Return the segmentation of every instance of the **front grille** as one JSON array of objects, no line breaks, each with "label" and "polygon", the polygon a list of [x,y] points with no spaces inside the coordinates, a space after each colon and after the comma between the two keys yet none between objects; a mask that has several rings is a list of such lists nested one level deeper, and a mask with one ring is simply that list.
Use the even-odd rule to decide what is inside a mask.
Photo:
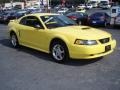
[{"label": "front grille", "polygon": [[100,43],[104,44],[109,42],[110,40],[110,38],[106,38],[98,40],[100,41]]}]

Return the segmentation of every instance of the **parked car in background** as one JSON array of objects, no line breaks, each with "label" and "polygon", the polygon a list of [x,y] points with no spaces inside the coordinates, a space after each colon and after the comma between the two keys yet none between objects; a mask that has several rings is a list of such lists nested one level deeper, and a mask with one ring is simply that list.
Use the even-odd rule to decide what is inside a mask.
[{"label": "parked car in background", "polygon": [[0,22],[5,23],[5,24],[9,23],[10,20],[17,19],[21,17],[30,13],[30,11],[29,10],[25,10],[19,9],[21,10],[11,10],[7,11],[9,10],[2,12],[4,13],[0,13]]},{"label": "parked car in background", "polygon": [[72,19],[73,20],[78,24],[81,25],[79,24],[86,25],[87,24],[88,16],[86,13],[78,12],[73,12],[69,13],[66,15],[67,17]]},{"label": "parked car in background", "polygon": [[32,7],[28,7],[25,9],[32,10],[38,9],[38,7],[30,6]]},{"label": "parked car in background", "polygon": [[99,7],[98,6],[98,0],[93,0],[95,1],[91,1],[88,3],[92,4],[93,8]]},{"label": "parked car in background", "polygon": [[66,13],[69,9],[67,8],[62,8],[58,10],[58,14],[62,14],[62,15]]},{"label": "parked car in background", "polygon": [[86,4],[81,4],[76,7],[78,8],[84,8],[84,10],[86,6],[84,5]]},{"label": "parked car in background", "polygon": [[11,17],[11,19],[17,19],[21,17],[30,13],[29,11],[25,10],[19,10],[15,12]]},{"label": "parked car in background", "polygon": [[110,19],[110,17],[107,13],[103,12],[98,12],[91,14],[88,19],[88,21],[89,25],[100,26],[105,26],[105,27],[110,24],[111,17]]},{"label": "parked car in background", "polygon": [[40,9],[34,9],[36,10],[32,10],[31,9],[30,14],[36,13],[40,13],[44,12]]},{"label": "parked car in background", "polygon": [[100,0],[100,2],[98,3],[103,4],[107,4],[105,3],[109,4],[110,2],[110,0]]},{"label": "parked car in background", "polygon": [[93,8],[92,4],[86,4],[86,9],[92,9]]},{"label": "parked car in background", "polygon": [[118,15],[115,19],[114,26],[120,26],[120,14],[118,14]]},{"label": "parked car in background", "polygon": [[99,7],[103,9],[108,9],[112,6],[110,4],[106,3],[102,4],[101,3]]},{"label": "parked car in background", "polygon": [[57,5],[53,8],[56,10],[59,10],[62,6],[61,5]]},{"label": "parked car in background", "polygon": [[2,12],[1,19],[0,21],[7,24],[8,22],[9,24],[9,22],[12,18],[12,17],[15,13],[17,11],[12,10],[14,11],[9,10],[11,11],[5,11],[3,14]]}]

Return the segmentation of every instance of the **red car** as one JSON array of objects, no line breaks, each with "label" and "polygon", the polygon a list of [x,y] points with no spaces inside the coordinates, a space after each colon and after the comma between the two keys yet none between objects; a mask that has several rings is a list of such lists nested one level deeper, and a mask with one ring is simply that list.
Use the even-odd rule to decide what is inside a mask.
[{"label": "red car", "polygon": [[78,24],[86,25],[88,20],[88,15],[86,13],[80,12],[70,12],[72,13],[68,13],[66,16],[70,18],[76,22]]}]

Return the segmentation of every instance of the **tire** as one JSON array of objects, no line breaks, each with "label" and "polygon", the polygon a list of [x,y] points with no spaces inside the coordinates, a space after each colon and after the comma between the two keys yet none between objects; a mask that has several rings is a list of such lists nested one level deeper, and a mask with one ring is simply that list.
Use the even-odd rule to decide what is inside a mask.
[{"label": "tire", "polygon": [[51,50],[50,48],[51,52],[50,50],[51,54],[51,55],[55,62],[60,63],[65,63],[69,58],[68,50],[66,45],[62,42],[58,41],[60,42],[53,42],[52,46],[51,44]]},{"label": "tire", "polygon": [[16,48],[19,46],[18,39],[15,33],[12,33],[10,36],[10,41],[13,47]]}]

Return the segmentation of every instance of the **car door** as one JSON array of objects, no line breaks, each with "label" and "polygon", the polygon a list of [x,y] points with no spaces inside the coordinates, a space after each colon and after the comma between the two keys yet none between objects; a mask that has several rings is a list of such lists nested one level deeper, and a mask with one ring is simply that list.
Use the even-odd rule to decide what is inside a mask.
[{"label": "car door", "polygon": [[45,50],[46,48],[45,40],[47,40],[47,34],[46,36],[47,29],[46,31],[38,18],[34,16],[28,16],[24,18],[22,18],[24,19],[20,21],[20,25],[22,26],[19,26],[23,28],[20,28],[20,39],[23,44],[31,47],[34,48],[42,50]]}]

